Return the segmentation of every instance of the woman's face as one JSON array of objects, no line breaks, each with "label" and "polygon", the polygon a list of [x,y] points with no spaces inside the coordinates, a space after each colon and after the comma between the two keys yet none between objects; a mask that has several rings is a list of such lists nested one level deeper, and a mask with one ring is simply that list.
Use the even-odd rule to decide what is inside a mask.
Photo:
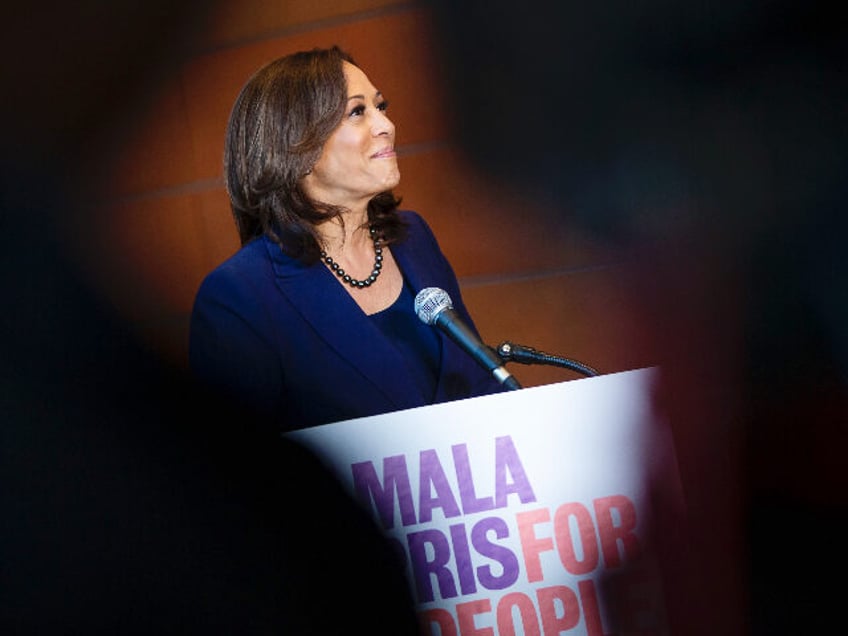
[{"label": "woman's face", "polygon": [[359,68],[344,61],[344,73],[346,80],[348,98],[345,113],[341,122],[323,146],[322,153],[309,174],[304,177],[304,187],[307,194],[314,200],[351,209],[363,206],[378,193],[391,189],[398,184],[400,176],[394,149],[395,127],[386,115],[387,102]]}]

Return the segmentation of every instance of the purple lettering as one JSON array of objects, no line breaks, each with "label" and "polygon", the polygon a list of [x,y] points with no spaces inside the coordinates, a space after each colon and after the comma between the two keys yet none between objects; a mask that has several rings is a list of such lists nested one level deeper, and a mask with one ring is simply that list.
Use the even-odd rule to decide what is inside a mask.
[{"label": "purple lettering", "polygon": [[[446,565],[450,559],[451,553],[450,546],[446,537],[441,531],[432,529],[407,534],[407,538],[414,577],[420,602],[429,602],[434,600],[434,593],[431,575],[435,575],[442,598],[452,598],[457,596],[456,585],[452,574]],[[432,559],[428,560],[427,553],[427,545],[432,546]]]},{"label": "purple lettering", "polygon": [[480,566],[477,570],[478,579],[481,585],[490,590],[507,588],[518,580],[519,572],[519,565],[518,560],[514,553],[509,549],[489,541],[488,535],[490,531],[495,533],[496,538],[503,539],[509,536],[509,530],[505,521],[497,517],[491,517],[480,520],[473,526],[471,536],[472,544],[478,553],[495,561],[502,566],[504,572],[499,576],[493,575],[491,565]]},{"label": "purple lettering", "polygon": [[460,584],[460,588],[463,595],[470,594],[477,591],[476,583],[466,531],[464,523],[450,526],[450,531],[457,568],[457,572]]},{"label": "purple lettering", "polygon": [[415,523],[415,513],[406,462],[403,455],[384,458],[383,463],[384,485],[381,484],[373,464],[369,461],[351,464],[355,493],[362,504],[368,507],[373,499],[379,518],[384,528],[389,529],[394,528],[395,494],[396,492],[402,525],[407,526]]},{"label": "purple lettering", "polygon": [[[536,502],[536,498],[530,484],[511,437],[506,436],[495,439],[495,506],[499,508],[507,507],[507,496],[513,493],[518,494],[519,498],[522,503]],[[507,473],[510,473],[513,479],[511,483],[507,481]]]},{"label": "purple lettering", "polygon": [[461,501],[464,514],[469,514],[491,510],[494,508],[494,502],[492,497],[477,498],[473,481],[467,448],[465,444],[452,445],[452,450],[455,466]]},{"label": "purple lettering", "polygon": [[[446,518],[459,516],[461,512],[454,497],[444,471],[434,449],[421,451],[420,456],[419,518],[419,523],[432,521],[432,509],[441,507]],[[430,496],[434,488],[436,496]]]}]

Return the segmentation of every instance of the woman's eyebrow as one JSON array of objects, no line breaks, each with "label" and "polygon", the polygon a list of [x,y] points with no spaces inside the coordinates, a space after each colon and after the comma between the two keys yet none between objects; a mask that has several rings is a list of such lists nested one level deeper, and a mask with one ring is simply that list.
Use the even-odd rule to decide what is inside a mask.
[{"label": "woman's eyebrow", "polygon": [[[355,95],[353,95],[348,98],[348,101],[355,99],[362,99],[362,100],[366,99],[365,95],[359,94]],[[375,93],[375,97],[380,97],[382,96],[382,92],[380,91],[376,91]]]}]

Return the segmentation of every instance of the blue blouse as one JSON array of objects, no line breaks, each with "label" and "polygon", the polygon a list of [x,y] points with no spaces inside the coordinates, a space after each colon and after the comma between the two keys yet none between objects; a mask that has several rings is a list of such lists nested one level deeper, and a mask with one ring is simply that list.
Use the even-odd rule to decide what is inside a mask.
[{"label": "blue blouse", "polygon": [[410,379],[421,392],[427,403],[433,402],[435,396],[440,365],[440,343],[436,328],[426,324],[414,312],[414,294],[409,284],[405,279],[399,297],[390,307],[369,316],[373,322],[395,346],[406,364]]}]

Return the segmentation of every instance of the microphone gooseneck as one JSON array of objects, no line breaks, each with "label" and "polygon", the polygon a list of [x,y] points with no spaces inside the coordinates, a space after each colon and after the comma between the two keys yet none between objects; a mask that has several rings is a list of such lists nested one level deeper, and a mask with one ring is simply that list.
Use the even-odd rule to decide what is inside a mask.
[{"label": "microphone gooseneck", "polygon": [[516,390],[521,388],[520,384],[504,367],[501,360],[492,348],[483,343],[477,335],[454,310],[450,296],[442,289],[434,287],[429,287],[420,291],[416,296],[414,304],[416,315],[426,324],[434,326],[441,330],[488,371],[505,387],[512,390]]},{"label": "microphone gooseneck", "polygon": [[530,347],[503,341],[496,350],[500,358],[504,362],[514,361],[523,364],[540,364],[563,367],[590,377],[599,375],[598,371],[590,366],[575,360],[542,352]]}]

